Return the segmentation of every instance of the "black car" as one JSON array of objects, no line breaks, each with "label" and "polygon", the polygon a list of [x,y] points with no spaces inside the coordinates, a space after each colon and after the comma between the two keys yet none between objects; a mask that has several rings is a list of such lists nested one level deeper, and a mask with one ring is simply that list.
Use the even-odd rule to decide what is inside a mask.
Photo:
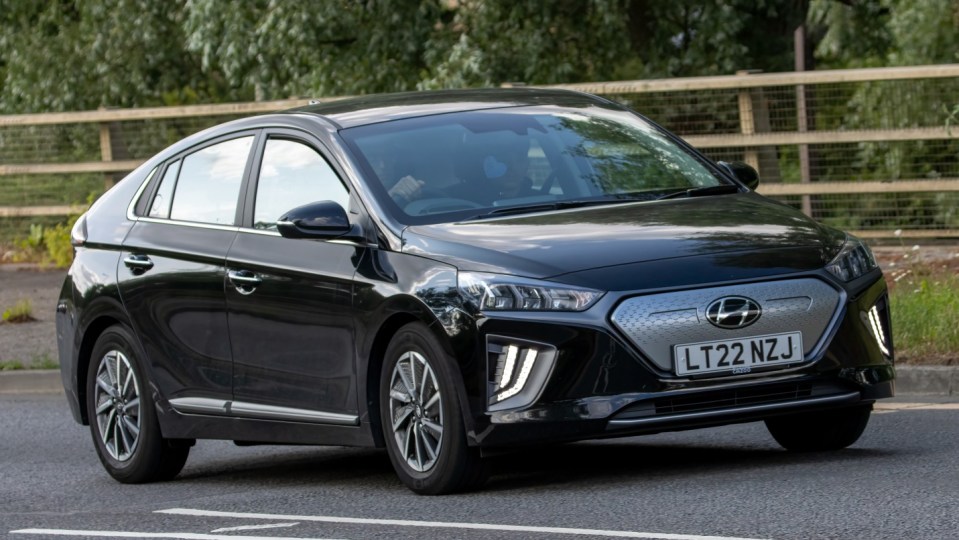
[{"label": "black car", "polygon": [[747,164],[715,163],[645,118],[603,98],[566,91],[515,89],[397,94],[350,99],[230,122],[188,137],[149,160],[97,201],[73,228],[76,256],[58,302],[57,327],[62,375],[74,419],[90,426],[95,446],[106,471],[123,483],[174,478],[196,439],[228,439],[240,444],[307,444],[385,447],[400,479],[417,493],[444,493],[479,486],[488,475],[487,456],[518,446],[669,431],[762,420],[783,448],[798,451],[836,450],[854,443],[865,428],[874,400],[893,396],[895,375],[886,284],[869,249],[859,239],[817,223],[792,208],[754,193],[759,177]]}]

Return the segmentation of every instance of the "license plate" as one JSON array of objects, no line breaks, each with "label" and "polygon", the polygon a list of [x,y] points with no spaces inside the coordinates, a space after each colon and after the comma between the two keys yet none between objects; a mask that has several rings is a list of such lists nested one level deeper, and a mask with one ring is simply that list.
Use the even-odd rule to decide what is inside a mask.
[{"label": "license plate", "polygon": [[754,368],[765,366],[798,362],[803,359],[802,335],[800,331],[780,334],[756,336],[745,338],[676,345],[674,347],[675,370],[677,375],[692,375],[712,373],[728,373],[735,374],[748,373]]}]

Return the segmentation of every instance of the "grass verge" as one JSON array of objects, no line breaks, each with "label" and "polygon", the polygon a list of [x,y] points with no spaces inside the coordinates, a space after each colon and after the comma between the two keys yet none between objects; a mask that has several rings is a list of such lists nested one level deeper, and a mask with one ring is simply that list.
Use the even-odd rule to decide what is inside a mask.
[{"label": "grass verge", "polygon": [[0,361],[0,371],[7,371],[31,369],[32,370],[55,369],[59,369],[59,362],[48,354],[36,355],[31,361],[27,362],[18,360]]},{"label": "grass verge", "polygon": [[893,335],[898,360],[904,363],[914,363],[948,365],[959,365],[959,275],[952,265],[942,266],[915,266],[890,276],[890,293]]}]

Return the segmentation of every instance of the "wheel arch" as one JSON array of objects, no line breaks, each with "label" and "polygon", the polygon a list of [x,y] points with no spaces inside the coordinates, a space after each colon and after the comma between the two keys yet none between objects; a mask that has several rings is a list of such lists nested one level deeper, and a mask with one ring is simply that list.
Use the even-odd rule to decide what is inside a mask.
[{"label": "wheel arch", "polygon": [[391,340],[400,329],[408,324],[418,322],[424,324],[450,357],[454,359],[454,365],[450,366],[459,377],[457,376],[455,392],[460,403],[464,421],[469,430],[475,424],[470,414],[469,402],[456,350],[460,348],[455,346],[446,328],[426,306],[416,301],[416,307],[405,305],[403,309],[395,309],[378,325],[365,355],[366,360],[366,372],[363,378],[366,411],[376,446],[383,447],[384,441],[381,427],[379,386],[381,373],[386,351]]},{"label": "wheel arch", "polygon": [[93,350],[98,339],[108,328],[117,325],[123,325],[132,332],[132,328],[127,319],[116,307],[110,304],[98,313],[92,316],[89,321],[84,324],[82,328],[76,363],[75,380],[80,407],[81,423],[89,426],[89,419],[86,408],[83,404],[86,403],[86,382],[92,358]]}]

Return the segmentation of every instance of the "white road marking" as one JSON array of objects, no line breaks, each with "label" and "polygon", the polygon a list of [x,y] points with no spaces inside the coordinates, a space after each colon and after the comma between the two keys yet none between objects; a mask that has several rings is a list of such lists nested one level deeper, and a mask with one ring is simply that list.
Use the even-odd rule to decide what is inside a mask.
[{"label": "white road marking", "polygon": [[270,524],[258,525],[240,526],[214,529],[211,533],[227,532],[234,531],[251,530],[268,529],[275,528],[292,527],[298,525],[298,521],[291,523],[286,523]]},{"label": "white road marking", "polygon": [[583,535],[646,539],[651,540],[760,540],[753,538],[748,538],[626,531],[513,525],[458,522],[443,522],[356,518],[332,516],[287,515],[275,514],[211,511],[192,509],[176,508],[156,511],[156,513],[209,517],[223,517],[249,519],[303,521],[348,524],[435,528],[486,530],[549,534]]},{"label": "white road marking", "polygon": [[331,539],[264,536],[253,536],[223,535],[175,532],[170,533],[158,532],[107,531],[51,529],[23,529],[9,532],[19,534],[48,535],[110,538],[160,538],[190,540],[329,540]]},{"label": "white road marking", "polygon": [[874,406],[874,410],[881,411],[918,410],[959,410],[959,403],[935,403],[905,402],[893,403],[877,402]]}]

